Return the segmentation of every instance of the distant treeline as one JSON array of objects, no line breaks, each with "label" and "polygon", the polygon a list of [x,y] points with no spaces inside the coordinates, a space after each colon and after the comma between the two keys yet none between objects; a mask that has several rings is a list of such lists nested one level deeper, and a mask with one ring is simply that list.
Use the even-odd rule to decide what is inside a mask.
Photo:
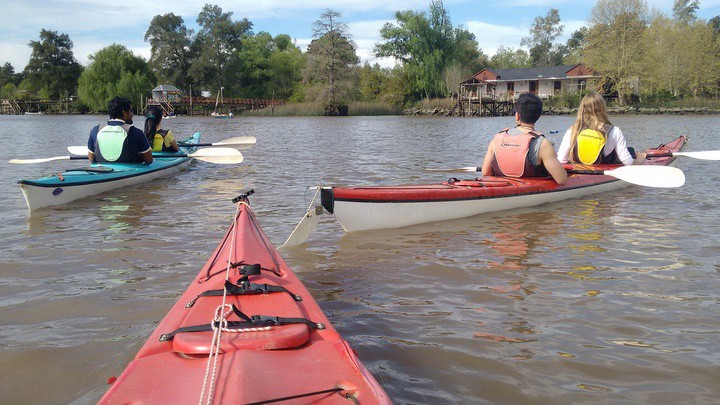
[{"label": "distant treeline", "polygon": [[497,69],[582,63],[604,77],[594,84],[596,91],[617,95],[622,105],[636,102],[667,103],[690,98],[712,98],[720,95],[720,15],[708,21],[696,18],[699,0],[675,0],[672,17],[650,9],[645,0],[597,0],[585,27],[573,32],[565,43],[558,42],[564,30],[558,10],[551,7],[546,15],[536,17],[532,26],[517,48],[501,47],[491,58],[479,48],[475,35],[461,26],[453,26],[442,1],[431,1],[427,11],[396,11],[394,22],[386,24],[380,31],[382,41],[374,45],[374,56],[394,58],[398,63],[392,69],[360,62],[355,45],[339,12],[327,9],[313,25],[313,40],[305,53],[288,36],[253,31],[253,23],[246,18],[235,20],[232,13],[210,4],[204,5],[197,18],[198,32],[188,29],[183,18],[172,13],[154,16],[144,38],[151,46],[151,58],[146,61],[119,44],[109,45],[91,56],[89,65],[85,68],[77,62],[72,51],[73,44],[68,35],[43,29],[38,41],[31,41],[32,55],[26,68],[18,73],[9,62],[0,67],[0,97],[26,100],[58,100],[73,97],[90,110],[103,111],[108,99],[118,95],[137,100],[159,84],[173,84],[185,92],[197,95],[203,90],[215,92],[222,86],[226,97],[280,99],[292,102],[319,103],[326,114],[341,114],[351,102],[379,103],[399,107],[411,105],[423,99],[446,98],[456,91],[459,84],[483,68]]}]

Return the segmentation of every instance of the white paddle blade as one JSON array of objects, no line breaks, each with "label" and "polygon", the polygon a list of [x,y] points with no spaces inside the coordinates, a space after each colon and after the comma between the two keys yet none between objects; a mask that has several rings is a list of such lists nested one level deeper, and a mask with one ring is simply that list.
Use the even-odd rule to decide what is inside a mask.
[{"label": "white paddle blade", "polygon": [[200,149],[195,152],[189,154],[186,156],[199,160],[219,164],[235,164],[240,163],[245,159],[239,150],[231,148],[203,148],[205,149]]},{"label": "white paddle blade", "polygon": [[14,164],[28,164],[41,163],[53,161],[64,160],[70,160],[72,156],[58,156],[54,157],[46,158],[24,159],[13,159],[8,162]]},{"label": "white paddle blade", "polygon": [[669,188],[676,188],[685,185],[685,176],[681,169],[668,166],[642,165],[631,165],[629,166],[622,166],[618,168],[604,172],[605,175],[611,176],[630,183],[648,187]]},{"label": "white paddle blade", "polygon": [[86,146],[68,146],[67,148],[68,152],[74,155],[82,155],[86,156],[87,155],[89,151]]},{"label": "white paddle blade", "polygon": [[247,136],[242,137],[236,137],[213,143],[212,146],[226,146],[241,145],[239,146],[246,145],[254,145],[257,141],[255,137]]},{"label": "white paddle blade", "polygon": [[720,150],[711,150],[709,151],[704,151],[682,152],[676,152],[672,154],[675,156],[682,156],[699,159],[704,160],[720,160]]},{"label": "white paddle blade", "polygon": [[477,167],[461,167],[463,168],[442,169],[437,169],[429,168],[425,169],[425,171],[434,172],[446,172],[450,173],[457,172],[476,172],[481,170],[481,168]]}]

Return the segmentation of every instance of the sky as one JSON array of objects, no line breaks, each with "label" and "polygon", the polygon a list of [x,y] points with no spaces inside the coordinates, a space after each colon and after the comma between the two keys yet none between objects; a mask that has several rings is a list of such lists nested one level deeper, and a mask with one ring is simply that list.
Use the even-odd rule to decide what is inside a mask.
[{"label": "sky", "polygon": [[[0,65],[10,62],[17,72],[23,71],[32,53],[28,42],[38,40],[41,28],[68,35],[73,43],[73,50],[76,60],[86,67],[89,62],[88,56],[113,43],[120,44],[148,60],[150,56],[150,45],[143,40],[153,16],[171,13],[182,16],[187,27],[197,31],[196,19],[205,2],[174,0],[124,0],[120,2],[104,0],[3,0],[0,15]],[[394,12],[406,10],[428,11],[431,0],[350,0],[338,1],[316,0],[236,0],[232,1],[206,0],[209,4],[220,6],[224,12],[232,12],[232,19],[239,20],[246,18],[253,23],[253,33],[264,31],[272,35],[289,34],[304,52],[312,38],[313,24],[327,8],[341,13],[340,21],[348,24],[350,34],[357,47],[357,53],[361,60],[388,67],[394,65],[394,60],[374,58],[372,51],[375,44],[381,42],[380,29],[386,22],[395,23]],[[535,18],[546,15],[551,8],[557,8],[565,31],[559,41],[564,43],[574,31],[585,25],[596,2],[581,0],[515,0],[509,1],[445,0],[444,5],[449,14],[453,26],[461,26],[474,34],[483,52],[491,57],[500,46],[520,48],[521,38],[527,36]],[[700,0],[698,17],[707,20],[720,14],[720,0]],[[674,0],[647,0],[648,6],[671,16]]]}]

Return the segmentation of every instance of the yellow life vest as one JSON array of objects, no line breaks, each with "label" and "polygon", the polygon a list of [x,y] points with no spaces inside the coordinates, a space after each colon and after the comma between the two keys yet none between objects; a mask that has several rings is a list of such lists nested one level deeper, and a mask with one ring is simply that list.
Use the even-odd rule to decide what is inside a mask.
[{"label": "yellow life vest", "polygon": [[584,164],[595,164],[600,160],[603,149],[606,143],[606,136],[602,133],[596,130],[590,129],[585,129],[577,135],[576,144],[576,151],[578,160]]},{"label": "yellow life vest", "polygon": [[153,139],[152,144],[152,152],[160,152],[163,150],[164,138],[162,135],[156,132]]}]

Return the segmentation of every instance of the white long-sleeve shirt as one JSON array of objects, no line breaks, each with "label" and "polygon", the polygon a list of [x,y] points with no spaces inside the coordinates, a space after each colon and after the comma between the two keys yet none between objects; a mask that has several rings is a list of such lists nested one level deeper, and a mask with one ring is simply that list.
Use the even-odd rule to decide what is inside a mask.
[{"label": "white long-sleeve shirt", "polygon": [[[607,136],[607,140],[602,152],[606,156],[610,155],[613,151],[616,151],[619,160],[625,165],[632,165],[634,160],[627,148],[626,140],[622,132],[619,127],[613,126]],[[557,153],[558,160],[562,163],[568,163],[571,152],[570,147],[572,128],[569,128],[565,133]]]}]

